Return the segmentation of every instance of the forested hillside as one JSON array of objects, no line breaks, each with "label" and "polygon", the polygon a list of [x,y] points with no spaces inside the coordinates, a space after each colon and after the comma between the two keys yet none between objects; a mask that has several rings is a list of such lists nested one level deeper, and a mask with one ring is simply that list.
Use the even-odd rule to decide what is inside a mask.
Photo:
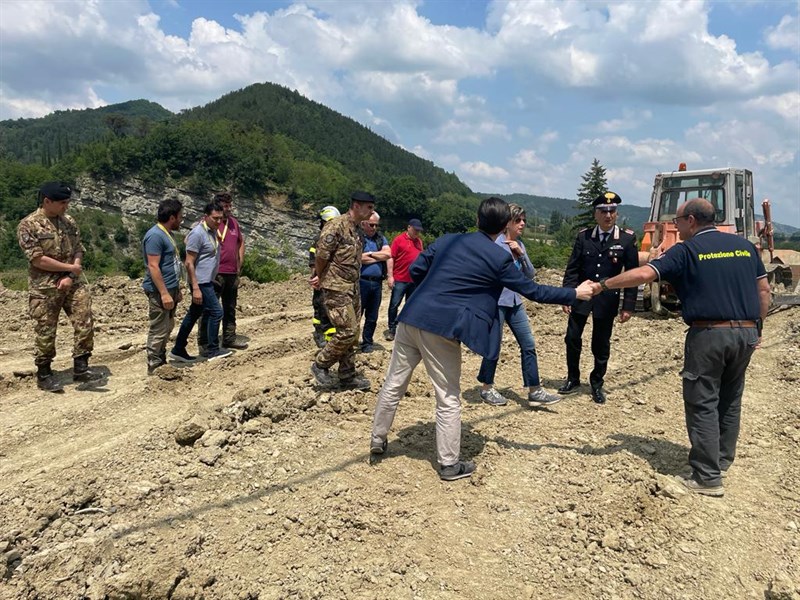
[{"label": "forested hillside", "polygon": [[342,165],[357,178],[380,185],[394,177],[411,176],[427,184],[433,197],[447,192],[467,195],[471,191],[452,173],[447,173],[432,162],[421,158],[391,143],[357,122],[282,86],[270,83],[259,83],[225,95],[212,103],[181,113],[179,120],[211,120],[224,119],[250,126],[257,126],[270,134],[281,134],[303,144],[319,156],[334,160]]},{"label": "forested hillside", "polygon": [[18,160],[24,163],[36,163],[49,167],[86,143],[99,140],[110,135],[116,136],[137,134],[142,135],[149,131],[153,123],[167,120],[173,116],[171,112],[157,104],[146,100],[135,100],[94,109],[57,111],[42,118],[22,119],[0,121],[0,151],[4,157]]}]

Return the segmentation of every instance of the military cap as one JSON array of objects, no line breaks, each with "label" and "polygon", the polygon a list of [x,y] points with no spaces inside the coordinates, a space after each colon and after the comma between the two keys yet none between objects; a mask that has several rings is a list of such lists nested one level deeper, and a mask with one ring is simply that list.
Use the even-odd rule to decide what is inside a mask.
[{"label": "military cap", "polygon": [[622,202],[621,197],[617,194],[608,190],[593,200],[592,204],[594,208],[606,211],[616,210],[618,205]]},{"label": "military cap", "polygon": [[355,191],[351,196],[351,201],[355,202],[370,203],[375,203],[375,199],[374,196],[364,191]]},{"label": "military cap", "polygon": [[43,184],[40,189],[39,192],[41,198],[48,198],[53,201],[60,201],[69,200],[71,197],[72,191],[70,187],[62,182],[58,181],[51,181]]}]

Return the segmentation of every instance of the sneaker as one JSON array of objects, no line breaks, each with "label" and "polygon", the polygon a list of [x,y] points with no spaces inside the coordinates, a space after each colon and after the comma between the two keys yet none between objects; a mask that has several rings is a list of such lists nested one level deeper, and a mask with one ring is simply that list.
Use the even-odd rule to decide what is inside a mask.
[{"label": "sneaker", "polygon": [[311,366],[311,371],[315,378],[318,384],[325,386],[331,386],[333,383],[333,379],[330,374],[328,369],[320,367],[314,362]]},{"label": "sneaker", "polygon": [[480,395],[481,399],[486,403],[495,406],[502,406],[507,404],[507,399],[503,396],[494,388],[490,388],[489,390],[481,390]]},{"label": "sneaker", "polygon": [[384,336],[385,340],[388,341],[393,341],[395,338],[395,332],[391,331],[387,331]]},{"label": "sneaker", "polygon": [[232,351],[228,349],[224,348],[220,348],[214,351],[209,351],[207,354],[207,360],[210,361],[218,359],[225,358],[232,355]]},{"label": "sneaker", "polygon": [[348,389],[363,390],[367,390],[370,388],[371,384],[369,380],[362,376],[357,375],[350,378],[344,379],[340,379],[340,383],[341,387]]},{"label": "sneaker", "polygon": [[363,353],[369,353],[373,352],[374,348],[374,345],[365,343],[361,345],[360,350]]},{"label": "sneaker", "polygon": [[473,462],[463,461],[459,461],[453,465],[447,466],[442,466],[440,469],[440,479],[447,481],[452,481],[463,478],[470,477],[476,468],[475,464]]},{"label": "sneaker", "polygon": [[528,394],[528,403],[529,407],[535,407],[550,406],[559,402],[563,399],[561,396],[549,393],[542,388],[540,388]]},{"label": "sneaker", "polygon": [[387,450],[388,444],[388,440],[377,440],[373,438],[370,444],[370,454],[375,455],[380,455],[384,454]]},{"label": "sneaker", "polygon": [[711,486],[702,484],[692,477],[680,479],[681,483],[691,492],[712,497],[720,497],[724,496],[724,489],[722,485]]},{"label": "sneaker", "polygon": [[169,358],[176,362],[189,363],[195,362],[197,359],[197,357],[189,355],[185,349],[182,350],[174,349],[168,354]]}]

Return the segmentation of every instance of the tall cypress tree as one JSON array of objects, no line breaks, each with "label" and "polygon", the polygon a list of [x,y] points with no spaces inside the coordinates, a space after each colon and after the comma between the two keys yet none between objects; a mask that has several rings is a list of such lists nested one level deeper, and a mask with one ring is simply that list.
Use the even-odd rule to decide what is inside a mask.
[{"label": "tall cypress tree", "polygon": [[593,199],[609,190],[606,177],[606,170],[595,157],[590,168],[582,177],[582,183],[578,191],[578,201],[580,205],[580,212],[574,217],[573,222],[576,229],[595,225],[594,214],[594,209],[592,205]]}]

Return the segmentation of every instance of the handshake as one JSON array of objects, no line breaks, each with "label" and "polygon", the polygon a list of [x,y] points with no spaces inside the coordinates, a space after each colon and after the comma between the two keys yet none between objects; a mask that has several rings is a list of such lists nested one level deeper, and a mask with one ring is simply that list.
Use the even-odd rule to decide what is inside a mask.
[{"label": "handshake", "polygon": [[588,300],[599,294],[603,291],[601,284],[598,282],[594,282],[590,280],[586,280],[576,288],[577,298],[580,300]]}]

